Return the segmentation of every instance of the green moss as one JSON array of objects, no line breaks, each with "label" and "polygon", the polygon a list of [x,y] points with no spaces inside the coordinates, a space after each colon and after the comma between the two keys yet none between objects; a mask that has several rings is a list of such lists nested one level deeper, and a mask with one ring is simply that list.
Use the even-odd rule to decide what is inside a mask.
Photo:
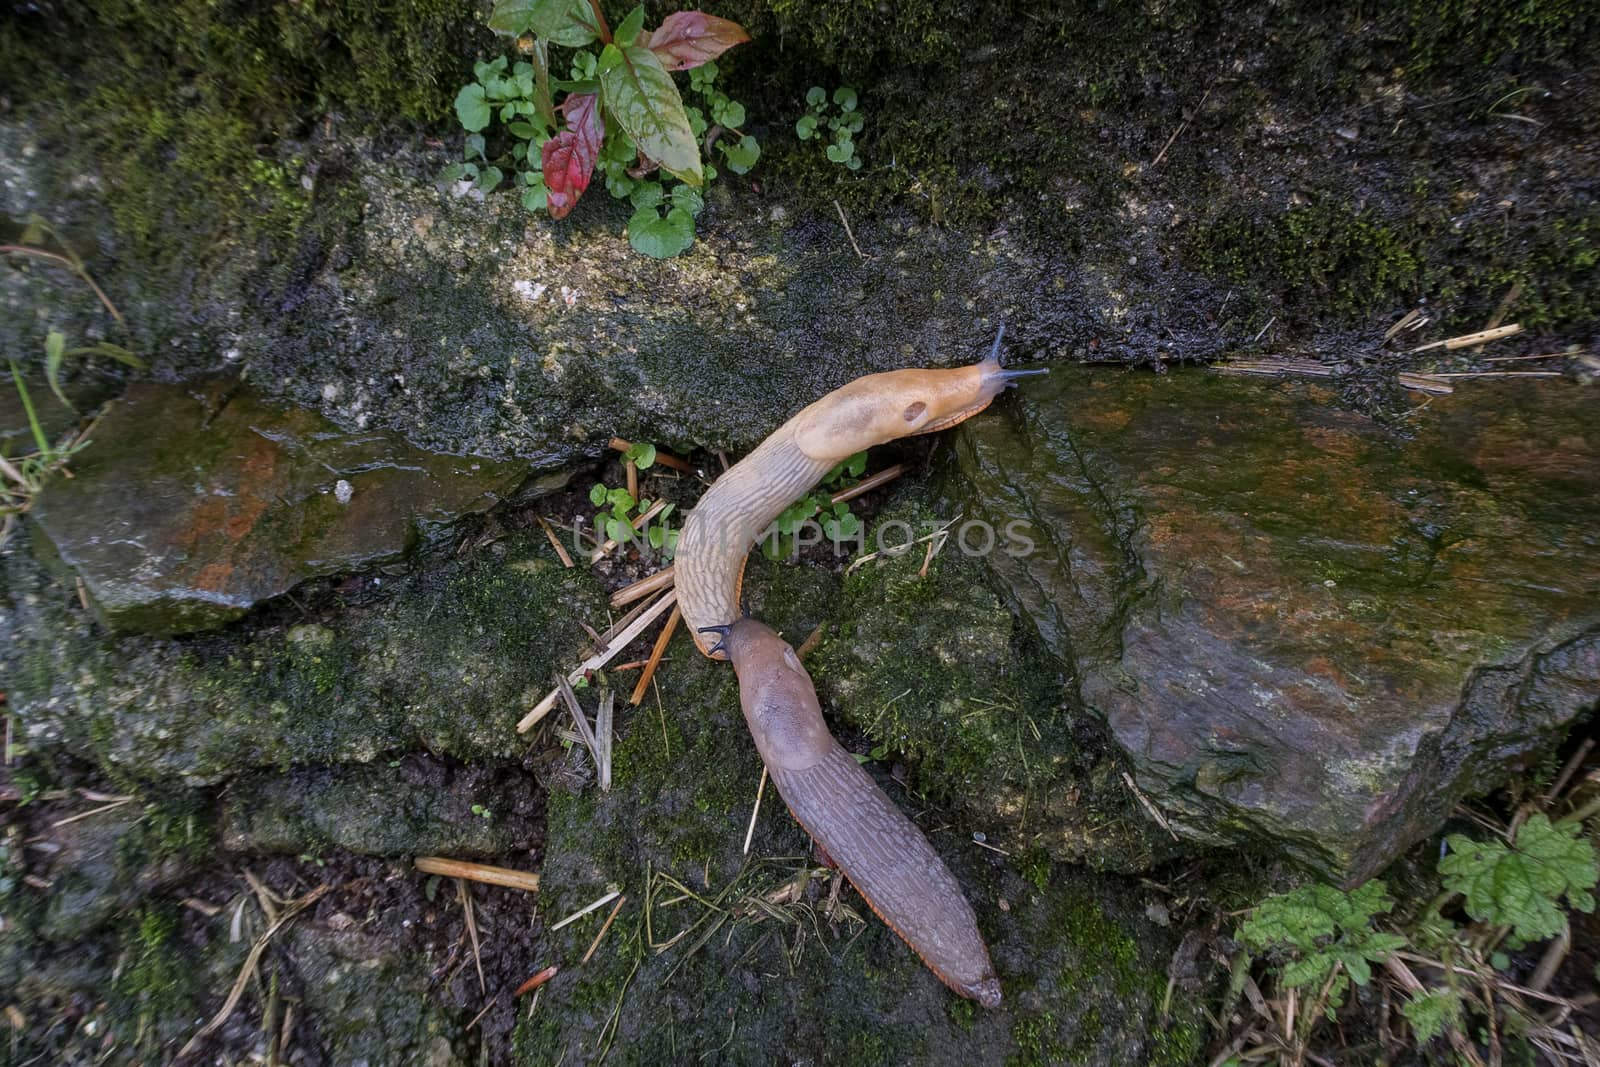
[{"label": "green moss", "polygon": [[33,75],[18,95],[21,106],[57,135],[55,149],[64,170],[96,169],[106,160],[116,161],[105,202],[121,231],[146,253],[175,249],[178,231],[214,238],[278,233],[297,224],[306,205],[303,162],[279,142],[304,135],[312,123],[436,119],[446,114],[453,90],[485,33],[449,0],[364,0],[353,4],[193,0],[115,0],[10,19],[0,29],[0,53]]},{"label": "green moss", "polygon": [[1444,0],[1407,5],[1403,10],[1409,22],[1413,61],[1422,69],[1459,64],[1528,66],[1565,59],[1591,44],[1593,29],[1600,25],[1600,18],[1593,4],[1580,0],[1536,0],[1515,4],[1496,3],[1489,0]]},{"label": "green moss", "polygon": [[179,1029],[193,1029],[187,1021],[198,1016],[206,991],[202,986],[204,972],[191,952],[182,942],[176,905],[164,901],[144,905],[125,926],[121,954],[122,965],[111,981],[112,1007],[115,1014],[138,1023],[118,1027],[131,1039],[135,1033],[142,1039],[140,1051],[153,1054],[176,1036]]}]

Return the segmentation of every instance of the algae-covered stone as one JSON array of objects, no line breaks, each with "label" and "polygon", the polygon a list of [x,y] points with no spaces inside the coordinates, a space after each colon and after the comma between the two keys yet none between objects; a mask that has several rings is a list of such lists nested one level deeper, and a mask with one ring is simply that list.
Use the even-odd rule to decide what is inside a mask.
[{"label": "algae-covered stone", "polygon": [[945,537],[930,560],[925,543],[851,572],[844,580],[844,596],[810,666],[826,711],[836,725],[861,729],[874,753],[909,763],[908,785],[942,805],[959,811],[995,844],[1018,850],[1044,848],[1052,855],[1119,870],[1142,869],[1170,852],[1170,840],[1147,819],[1121,781],[1101,724],[1083,710],[1061,662],[1047,653],[1025,616],[1018,615],[992,587],[981,558],[1021,547],[1006,539],[1025,531],[990,530],[963,522],[956,508],[933,506],[925,489],[902,490],[869,524],[867,548],[898,543],[944,528]]},{"label": "algae-covered stone", "polygon": [[455,770],[436,761],[415,757],[382,765],[341,768],[297,768],[285,774],[256,775],[230,784],[223,801],[222,844],[228,851],[302,853],[333,847],[370,855],[444,854],[460,858],[499,857],[530,846],[539,834],[537,788],[529,777],[517,773],[468,768]]},{"label": "algae-covered stone", "polygon": [[304,992],[304,1006],[311,1015],[318,1044],[326,1050],[335,1064],[415,1064],[421,1067],[458,1067],[466,1062],[455,1050],[464,1025],[429,996],[427,964],[395,947],[385,939],[355,930],[336,931],[301,923],[287,933],[296,980]]},{"label": "algae-covered stone", "polygon": [[385,753],[418,749],[469,760],[504,760],[524,748],[512,727],[523,710],[542,695],[555,670],[576,663],[584,636],[572,619],[605,619],[598,587],[588,571],[562,568],[544,537],[518,534],[470,558],[451,558],[408,577],[372,577],[361,584],[369,604],[346,606],[332,627],[272,622],[196,639],[107,636],[81,607],[71,583],[54,579],[14,546],[3,554],[7,585],[0,606],[0,660],[14,721],[30,748],[44,755],[61,748],[98,764],[105,773],[143,780],[179,779],[189,784],[214,783],[256,768],[372,761]]},{"label": "algae-covered stone", "polygon": [[525,466],[483,458],[427,453],[387,433],[346,434],[314,412],[266,404],[244,389],[215,381],[195,390],[156,384],[134,385],[96,424],[94,446],[75,458],[71,477],[57,477],[42,492],[33,509],[38,529],[56,555],[77,573],[99,615],[116,630],[166,633],[193,631],[225,623],[308,578],[398,559],[430,527],[489,507],[524,481]]},{"label": "algae-covered stone", "polygon": [[1264,840],[1328,874],[1368,875],[1437,825],[1455,801],[1551,743],[1600,692],[1600,432],[1588,394],[1569,384],[1476,386],[1433,401],[1401,437],[1328,403],[1312,389],[1194,373],[1166,377],[1080,372],[1029,385],[1006,418],[973,420],[959,431],[957,488],[974,512],[999,523],[1021,516],[1031,519],[1040,543],[1032,554],[986,557],[1045,640],[1078,679],[1085,704],[1102,714],[1138,772],[1139,783],[1183,833],[1213,841]]},{"label": "algae-covered stone", "polygon": [[[735,676],[728,666],[695,657],[681,634],[660,677],[660,704],[619,714],[611,792],[551,793],[540,911],[549,923],[618,888],[627,897],[593,959],[576,967],[611,908],[603,908],[547,937],[549,960],[566,961],[518,1030],[520,1062],[605,1062],[838,1063],[1187,1063],[1197,1055],[1201,1035],[1193,1005],[1179,1004],[1166,1034],[1158,1021],[1175,935],[1141,918],[1142,903],[1103,880],[1039,861],[1027,881],[997,855],[972,843],[973,823],[959,810],[934,809],[870,763],[887,794],[917,820],[960,881],[992,950],[1007,1001],[990,1013],[955,998],[848,886],[831,907],[832,876],[808,856],[809,840],[769,789],[755,821],[749,854],[742,849],[761,773],[739,706]],[[827,585],[790,580],[804,571],[753,561],[744,585],[765,618],[797,640],[828,605]]]}]

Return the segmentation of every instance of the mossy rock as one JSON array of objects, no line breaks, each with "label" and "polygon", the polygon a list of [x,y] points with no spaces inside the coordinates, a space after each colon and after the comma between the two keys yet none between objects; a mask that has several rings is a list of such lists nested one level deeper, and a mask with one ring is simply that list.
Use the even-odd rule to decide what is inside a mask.
[{"label": "mossy rock", "polygon": [[[591,961],[578,964],[613,905],[599,909],[548,937],[548,958],[563,965],[519,1027],[516,1052],[520,1061],[654,1063],[708,1057],[720,1063],[767,1063],[774,1057],[844,1063],[1033,1063],[1062,1062],[1188,1063],[1198,1054],[1204,1031],[1184,1004],[1164,1035],[1158,1022],[1173,934],[1141,918],[1135,901],[1099,879],[1039,860],[1026,881],[996,854],[972,844],[970,823],[928,809],[891,780],[880,779],[891,798],[918,816],[975,907],[1004,984],[1005,1005],[988,1013],[954,997],[848,887],[840,894],[841,911],[828,912],[829,874],[816,870],[796,892],[796,878],[813,869],[805,834],[771,796],[756,819],[749,854],[742,847],[760,777],[759,759],[744,727],[731,670],[693,655],[685,642],[660,680],[660,699],[619,718],[611,793],[552,794],[540,909],[548,925],[616,888],[627,897]],[[796,616],[784,612],[775,622],[797,634]]]},{"label": "mossy rock", "polygon": [[984,558],[1078,685],[1085,706],[1104,717],[1142,787],[1180,833],[1215,843],[1259,842],[1335,878],[1365,878],[1436,828],[1464,793],[1489,788],[1551,747],[1600,694],[1600,550],[1595,541],[1600,441],[1587,392],[1569,382],[1483,383],[1439,399],[1411,421],[1409,439],[1352,412],[1331,410],[1318,389],[1196,371],[1171,376],[1081,371],[1030,384],[1000,418],[970,421],[956,433],[957,493],[966,511],[998,525],[1025,517],[1038,543],[1029,554],[993,553]]},{"label": "mossy rock", "polygon": [[214,783],[253,769],[371,761],[417,748],[472,761],[506,760],[522,750],[511,724],[545,691],[555,670],[576,661],[583,632],[572,624],[573,617],[604,619],[597,586],[587,571],[563,569],[542,535],[508,537],[472,559],[452,559],[409,576],[371,575],[353,584],[368,606],[347,609],[334,625],[294,620],[255,623],[216,636],[193,639],[109,638],[79,605],[73,586],[49,577],[14,544],[5,550],[7,589],[0,616],[10,709],[31,748],[44,754],[61,747],[122,780]]}]

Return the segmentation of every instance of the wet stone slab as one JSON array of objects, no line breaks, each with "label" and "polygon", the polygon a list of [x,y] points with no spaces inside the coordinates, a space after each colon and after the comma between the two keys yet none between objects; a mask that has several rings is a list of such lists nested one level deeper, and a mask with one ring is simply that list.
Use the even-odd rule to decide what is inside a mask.
[{"label": "wet stone slab", "polygon": [[34,508],[37,543],[80,576],[95,611],[108,626],[123,632],[181,633],[216,627],[311,578],[388,562],[402,556],[432,528],[490,507],[521,484],[529,472],[523,463],[427,452],[388,432],[345,432],[316,412],[267,403],[245,388],[214,381],[202,387],[140,383],[115,402],[92,429],[91,444],[73,461],[72,476],[48,484]]},{"label": "wet stone slab", "polygon": [[1032,555],[992,554],[989,563],[1049,646],[1077,675],[1084,704],[1104,716],[1144,790],[1182,832],[1201,841],[1262,841],[1331,876],[1363,877],[1436,828],[1462,794],[1491,787],[1560,737],[1566,723],[1600,698],[1600,428],[1592,392],[1571,382],[1477,384],[1431,402],[1398,432],[1329,405],[1325,390],[1199,373],[1167,375],[1068,370],[1019,392],[1000,417],[974,420],[959,432],[954,491],[974,513],[997,523],[1026,519],[1038,544]]}]

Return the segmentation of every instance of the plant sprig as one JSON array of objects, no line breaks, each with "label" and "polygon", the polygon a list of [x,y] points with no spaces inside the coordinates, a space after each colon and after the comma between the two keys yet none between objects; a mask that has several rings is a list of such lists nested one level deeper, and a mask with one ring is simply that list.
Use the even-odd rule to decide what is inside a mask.
[{"label": "plant sprig", "polygon": [[[561,219],[574,208],[597,172],[614,198],[630,200],[635,210],[628,224],[629,244],[641,253],[661,259],[677,255],[693,244],[695,220],[705,207],[701,188],[718,174],[712,158],[714,148],[730,171],[745,174],[761,155],[758,141],[744,130],[745,108],[717,87],[715,56],[750,39],[741,25],[697,11],[673,12],[653,31],[644,30],[645,9],[637,6],[612,33],[598,4],[580,0],[497,0],[488,23],[493,30],[518,39],[528,58],[512,64],[504,57],[475,64],[475,81],[460,89],[454,102],[458,119],[468,132],[462,160],[445,170],[446,181],[470,180],[478,192],[487,195],[509,178],[527,209]],[[566,80],[550,77],[550,47],[575,48]],[[700,97],[701,106],[687,107],[671,74],[688,70],[690,89]],[[489,136],[495,126],[512,137],[509,151],[491,151]]]},{"label": "plant sprig", "polygon": [[803,141],[817,139],[825,144],[825,153],[828,159],[853,171],[861,169],[862,163],[855,146],[854,137],[863,129],[865,118],[859,107],[858,95],[853,88],[843,86],[836,88],[831,96],[820,86],[812,86],[807,93],[807,111],[795,124],[796,135]]}]

